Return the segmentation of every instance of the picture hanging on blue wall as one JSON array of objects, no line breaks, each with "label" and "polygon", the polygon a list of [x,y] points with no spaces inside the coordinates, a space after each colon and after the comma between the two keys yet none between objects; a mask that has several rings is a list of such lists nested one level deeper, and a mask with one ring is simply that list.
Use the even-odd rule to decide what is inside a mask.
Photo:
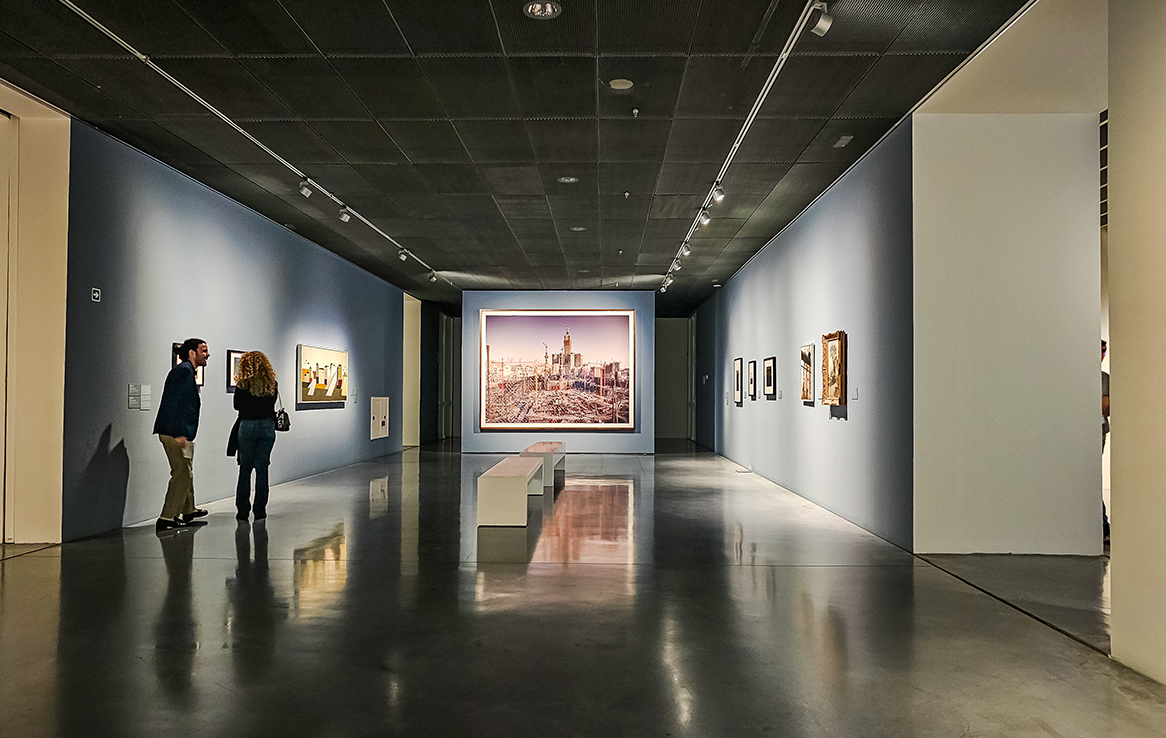
[{"label": "picture hanging on blue wall", "polygon": [[763,359],[763,385],[764,393],[767,399],[772,400],[777,399],[777,375],[776,356]]},{"label": "picture hanging on blue wall", "polygon": [[737,406],[742,406],[743,402],[743,358],[735,358],[733,362],[734,381],[733,400]]},{"label": "picture hanging on blue wall", "polygon": [[752,401],[757,399],[756,366],[756,361],[753,360],[748,363],[748,379],[749,397]]}]

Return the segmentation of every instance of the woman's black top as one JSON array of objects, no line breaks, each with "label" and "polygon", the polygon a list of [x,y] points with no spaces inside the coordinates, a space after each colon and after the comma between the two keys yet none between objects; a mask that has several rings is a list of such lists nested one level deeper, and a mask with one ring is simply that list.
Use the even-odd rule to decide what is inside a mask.
[{"label": "woman's black top", "polygon": [[275,406],[276,396],[256,396],[241,387],[236,387],[233,400],[234,408],[238,411],[240,420],[257,420],[268,419],[275,420]]}]

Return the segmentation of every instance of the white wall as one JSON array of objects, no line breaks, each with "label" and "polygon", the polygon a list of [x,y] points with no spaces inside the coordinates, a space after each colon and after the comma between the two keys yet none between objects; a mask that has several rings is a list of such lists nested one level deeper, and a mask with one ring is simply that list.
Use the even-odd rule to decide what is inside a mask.
[{"label": "white wall", "polygon": [[1097,132],[1097,115],[921,115],[914,116],[914,365],[915,551],[920,552],[999,552],[1096,555],[1101,552],[1100,493],[1100,381],[1098,331],[1100,316]]},{"label": "white wall", "polygon": [[656,438],[688,439],[689,435],[688,419],[689,369],[689,320],[685,318],[657,318],[656,323],[656,356],[655,395],[658,399],[655,409]]},{"label": "white wall", "polygon": [[1111,406],[1113,419],[1112,498],[1112,652],[1115,658],[1166,683],[1166,485],[1166,440],[1162,420],[1166,415],[1166,395],[1160,391],[1166,368],[1166,343],[1159,338],[1166,319],[1166,174],[1166,139],[1162,135],[1162,112],[1166,107],[1166,4],[1158,0],[1110,0],[1110,191],[1109,262],[1111,361]]}]

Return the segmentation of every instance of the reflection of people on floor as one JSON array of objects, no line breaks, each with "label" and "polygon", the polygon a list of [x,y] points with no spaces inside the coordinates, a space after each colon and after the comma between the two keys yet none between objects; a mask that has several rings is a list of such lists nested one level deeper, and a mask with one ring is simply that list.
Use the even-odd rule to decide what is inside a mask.
[{"label": "reflection of people on floor", "polygon": [[195,535],[201,528],[197,526],[189,526],[157,533],[167,573],[167,590],[155,624],[155,673],[162,691],[177,707],[188,708],[193,704],[192,681],[195,655],[198,648],[198,626],[193,609],[192,574]]},{"label": "reflection of people on floor", "polygon": [[[1101,450],[1104,455],[1106,437],[1110,429],[1109,419],[1110,413],[1110,374],[1102,370],[1101,374],[1102,382],[1102,435]],[[1104,501],[1102,502],[1103,514],[1103,529],[1104,543],[1109,543],[1110,537],[1110,526]],[[1101,340],[1101,359],[1104,363],[1107,351],[1107,341]]]},{"label": "reflection of people on floor", "polygon": [[[237,565],[235,577],[226,581],[229,608],[227,619],[230,624],[230,644],[236,676],[242,683],[256,683],[265,677],[271,666],[276,642],[275,624],[287,618],[287,605],[276,601],[274,590],[270,581],[268,563],[268,534],[265,525],[252,526],[245,522],[239,522],[235,534]],[[251,535],[254,539],[254,561],[251,557]]]}]

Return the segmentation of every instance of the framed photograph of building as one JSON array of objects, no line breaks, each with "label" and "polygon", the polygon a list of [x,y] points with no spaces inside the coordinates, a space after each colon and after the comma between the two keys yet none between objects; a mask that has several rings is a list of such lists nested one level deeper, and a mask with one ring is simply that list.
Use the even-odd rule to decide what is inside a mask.
[{"label": "framed photograph of building", "polygon": [[750,400],[757,400],[756,368],[756,360],[751,360],[748,364],[748,392]]},{"label": "framed photograph of building", "polygon": [[[172,345],[172,367],[178,365],[188,357],[178,356],[178,352],[183,342],[174,342]],[[197,367],[195,370],[196,384],[200,387],[204,386],[204,371],[205,367]]]},{"label": "framed photograph of building", "polygon": [[238,372],[240,360],[245,352],[241,351],[228,349],[226,353],[227,368],[226,383],[226,392],[231,393],[235,392],[236,383],[235,379]]},{"label": "framed photograph of building", "polygon": [[846,336],[845,331],[838,331],[822,336],[822,387],[823,403],[827,405],[841,406],[846,404]]},{"label": "framed photograph of building", "polygon": [[733,401],[738,407],[743,404],[743,358],[735,358],[733,361],[733,373],[734,377],[733,384]]},{"label": "framed photograph of building", "polygon": [[581,429],[623,431],[636,429],[635,310],[563,310],[480,310],[479,425],[481,430]]},{"label": "framed photograph of building", "polygon": [[762,371],[763,377],[763,388],[765,397],[770,400],[777,400],[777,375],[776,356],[763,359],[763,367]]},{"label": "framed photograph of building", "polygon": [[349,360],[347,351],[328,349],[299,344],[297,348],[297,363],[299,374],[299,390],[296,403],[306,405],[317,404],[342,403],[347,400],[349,389]]},{"label": "framed photograph of building", "polygon": [[814,344],[810,343],[802,346],[800,351],[801,363],[801,398],[804,404],[810,405],[814,404],[813,370],[814,362]]}]

